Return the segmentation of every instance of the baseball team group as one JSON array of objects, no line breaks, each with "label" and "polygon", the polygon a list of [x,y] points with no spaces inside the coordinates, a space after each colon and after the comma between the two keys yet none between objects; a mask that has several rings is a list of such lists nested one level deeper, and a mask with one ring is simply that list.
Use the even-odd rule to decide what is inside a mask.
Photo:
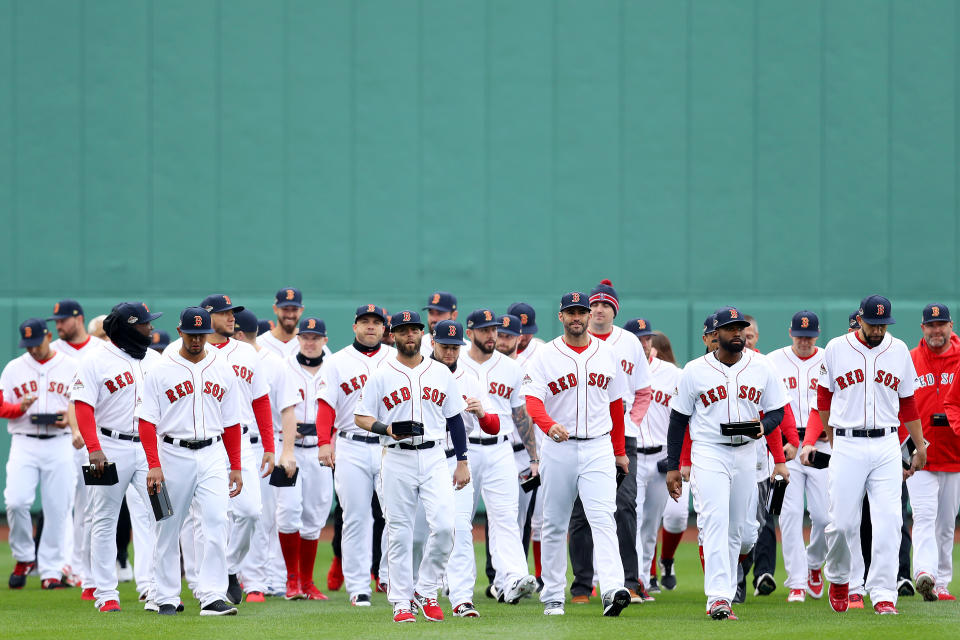
[{"label": "baseball team group", "polygon": [[[500,315],[485,307],[461,317],[454,294],[437,290],[422,309],[393,313],[371,302],[356,308],[352,345],[331,353],[324,319],[304,313],[303,294],[293,286],[277,291],[271,320],[260,320],[225,294],[215,294],[180,312],[176,337],[153,329],[158,314],[142,302],[121,302],[106,315],[88,320],[77,300],[60,300],[48,319],[30,318],[19,326],[21,354],[0,373],[0,412],[11,438],[4,494],[14,568],[8,587],[19,590],[37,573],[44,590],[77,586],[101,613],[121,611],[118,583],[131,536],[134,551],[133,578],[144,610],[177,616],[184,577],[203,615],[235,615],[241,602],[264,602],[265,597],[326,601],[314,580],[318,542],[328,519],[334,520],[333,556],[326,587],[346,590],[354,607],[371,607],[377,592],[385,592],[397,623],[444,619],[443,597],[454,617],[480,617],[474,598],[479,563],[490,599],[506,606],[539,595],[546,616],[565,614],[568,558],[573,572],[569,602],[576,607],[598,597],[605,617],[677,587],[674,555],[687,527],[690,499],[696,516],[707,615],[736,621],[732,606],[746,599],[750,569],[754,598],[775,592],[778,521],[788,604],[826,595],[834,612],[863,607],[866,594],[877,614],[896,614],[897,596],[920,594],[925,601],[949,602],[956,515],[960,506],[960,387],[952,384],[960,367],[960,342],[945,304],[928,304],[918,319],[924,336],[913,350],[887,330],[894,321],[891,302],[879,294],[865,297],[850,318],[849,331],[819,346],[820,320],[812,310],[794,314],[782,348],[761,354],[757,321],[734,307],[720,307],[703,322],[704,354],[678,368],[669,338],[641,317],[618,323],[619,295],[607,279],[589,291],[563,294],[557,311],[563,334],[547,342],[537,338],[536,310],[520,301]],[[35,529],[30,511],[39,485],[43,517]],[[475,537],[486,537],[486,563],[475,556]],[[475,531],[474,517],[481,498],[487,521]]]}]

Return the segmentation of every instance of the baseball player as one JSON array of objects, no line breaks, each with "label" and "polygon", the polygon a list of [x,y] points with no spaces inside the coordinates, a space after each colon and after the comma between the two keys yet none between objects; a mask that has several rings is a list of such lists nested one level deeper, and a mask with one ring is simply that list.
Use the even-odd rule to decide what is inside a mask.
[{"label": "baseball player", "polygon": [[[823,585],[821,571],[826,553],[825,529],[828,523],[827,469],[819,469],[803,464],[799,457],[786,462],[792,476],[785,493],[779,519],[781,531],[784,567],[787,575],[784,585],[789,590],[787,602],[804,602],[807,593],[817,600],[822,596]],[[814,312],[803,310],[793,315],[789,332],[792,344],[767,354],[769,361],[783,381],[800,437],[805,437],[808,421],[815,409],[819,372],[824,352],[815,345],[820,334],[819,319]],[[816,440],[803,448],[809,457],[810,452],[830,453],[829,445],[823,440]],[[811,528],[809,547],[804,545],[803,532],[804,504],[810,512]]]},{"label": "baseball player", "polygon": [[[629,464],[629,472],[617,487],[615,516],[621,560],[624,566],[625,584],[634,603],[640,603],[647,597],[640,578],[636,544],[637,534],[637,447],[639,428],[650,402],[651,396],[649,366],[641,343],[633,334],[615,326],[613,322],[619,310],[619,298],[610,280],[602,280],[590,293],[590,318],[588,328],[590,335],[604,341],[612,347],[629,383],[624,403],[630,419],[625,421],[625,451]],[[580,500],[574,506],[570,527],[570,553],[574,579],[571,591],[573,603],[589,601],[593,578],[593,551],[587,520]]]},{"label": "baseball player", "polygon": [[[276,322],[262,321],[273,325],[269,331],[261,330],[258,334],[258,343],[261,347],[269,349],[284,360],[299,353],[299,344],[294,338],[297,334],[297,327],[303,313],[302,294],[299,289],[288,287],[277,291],[273,308],[276,315]],[[323,352],[326,356],[332,353],[324,343]]]},{"label": "baseball player", "polygon": [[[442,445],[448,431],[458,431],[456,439],[465,439],[462,412],[466,406],[449,368],[420,354],[424,326],[416,312],[405,310],[391,316],[390,328],[395,333],[397,357],[388,359],[372,373],[363,389],[355,411],[355,422],[358,427],[381,436],[383,447],[380,477],[380,491],[387,531],[387,560],[389,568],[388,600],[394,604],[394,622],[414,622],[418,609],[430,621],[444,620],[436,599],[447,561],[453,548],[454,526],[454,495]],[[418,501],[423,504],[429,531],[415,585],[412,573],[413,528]],[[411,431],[392,432],[396,422],[413,421],[412,428],[422,429],[422,435],[405,436]],[[465,458],[458,477],[459,488],[469,481],[469,469]]]},{"label": "baseball player", "polygon": [[[478,398],[488,403],[491,412],[497,416],[500,426],[492,438],[481,430],[479,422],[467,433],[471,475],[474,486],[474,503],[482,495],[486,507],[492,560],[496,575],[494,582],[497,593],[504,593],[504,601],[513,604],[534,591],[537,585],[535,576],[529,575],[520,533],[518,471],[510,435],[517,431],[527,452],[524,462],[536,473],[537,451],[534,435],[520,390],[523,374],[519,364],[495,350],[498,328],[503,324],[490,309],[477,309],[468,316],[466,326],[471,348],[460,353],[459,366],[470,372],[479,382],[482,393]],[[456,574],[467,568],[451,564],[450,571]]]},{"label": "baseball player", "polygon": [[616,508],[616,473],[627,474],[629,465],[624,448],[624,410],[622,398],[628,395],[628,380],[614,350],[602,340],[592,338],[587,330],[590,312],[588,296],[581,292],[569,292],[562,297],[558,317],[564,328],[564,334],[539,348],[527,364],[522,390],[526,398],[528,412],[537,426],[546,433],[541,453],[542,496],[544,503],[542,535],[543,587],[541,594],[545,615],[564,615],[563,599],[566,571],[565,543],[573,505],[579,493],[592,533],[604,616],[618,616],[630,603],[631,595],[623,586],[624,572],[618,549],[614,516]]},{"label": "baseball player", "polygon": [[[380,343],[388,320],[384,308],[368,303],[357,308],[353,327],[355,342],[325,359],[317,392],[318,408],[316,419],[319,446],[317,455],[321,465],[331,468],[336,464],[334,483],[337,495],[343,510],[342,549],[342,568],[351,603],[355,606],[370,606],[370,571],[372,560],[372,534],[374,522],[371,510],[372,499],[379,483],[381,454],[380,439],[357,427],[354,421],[354,415],[362,389],[376,369],[385,361],[396,357],[395,349]],[[335,455],[332,439],[334,430],[337,434]]]},{"label": "baseball player", "polygon": [[736,619],[730,606],[737,584],[736,569],[752,493],[756,493],[755,476],[756,453],[752,437],[722,435],[721,423],[759,420],[760,428],[754,438],[764,434],[774,456],[774,474],[788,479],[779,424],[783,418],[786,401],[783,385],[763,355],[745,349],[744,330],[749,324],[735,307],[725,307],[718,310],[712,319],[718,342],[717,350],[688,363],[682,372],[676,395],[670,402],[671,412],[668,433],[667,487],[672,498],[679,499],[681,492],[680,453],[688,423],[692,445],[691,488],[701,530],[708,614],[715,620]]},{"label": "baseball player", "polygon": [[860,330],[832,339],[826,347],[818,380],[818,408],[832,448],[828,480],[830,503],[830,524],[826,530],[828,548],[824,574],[830,582],[829,597],[831,607],[838,612],[847,611],[851,575],[851,549],[860,525],[862,499],[865,493],[869,496],[874,537],[871,564],[865,585],[877,614],[895,616],[897,563],[902,513],[900,507],[902,477],[900,442],[897,432],[901,417],[916,447],[910,466],[911,472],[926,466],[926,449],[914,396],[916,372],[906,344],[887,333],[887,325],[893,323],[891,302],[883,296],[873,294],[862,301],[858,317]]},{"label": "baseball player", "polygon": [[536,352],[539,347],[546,343],[535,336],[538,331],[538,327],[536,323],[536,314],[534,308],[529,304],[522,302],[517,302],[510,305],[507,310],[507,314],[520,318],[521,322],[521,335],[519,339],[517,351],[517,358],[518,362],[522,367],[526,362]]},{"label": "baseball player", "polygon": [[[429,296],[426,306],[422,309],[427,312],[427,329],[431,333],[437,322],[444,320],[456,320],[458,315],[457,302],[457,298],[451,293],[443,291],[436,291]],[[430,340],[422,341],[421,348],[421,354],[429,358],[432,352]]]},{"label": "baseball player", "polygon": [[81,359],[71,391],[71,400],[75,405],[76,417],[95,476],[100,476],[106,463],[111,462],[116,465],[119,482],[110,486],[96,485],[89,487],[91,578],[94,585],[95,606],[102,612],[120,611],[116,563],[117,545],[115,533],[122,502],[129,487],[140,494],[140,500],[127,501],[135,531],[134,547],[137,558],[138,590],[149,599],[152,581],[155,535],[151,514],[147,510],[147,460],[141,447],[134,412],[141,399],[145,373],[160,360],[160,355],[148,348],[153,321],[163,314],[150,312],[143,302],[119,303],[104,320],[104,327],[110,341]]},{"label": "baseball player", "polygon": [[[292,477],[296,470],[294,447],[296,432],[295,406],[300,399],[295,386],[289,382],[285,363],[272,352],[257,345],[258,322],[253,313],[246,309],[234,313],[236,330],[232,339],[249,344],[257,353],[256,375],[267,380],[274,431],[267,439],[273,442],[276,450],[276,434],[281,434],[283,445],[277,464],[286,470],[288,477]],[[241,564],[241,571],[246,602],[265,602],[265,591],[282,596],[285,592],[284,583],[287,576],[279,542],[276,518],[277,507],[275,487],[269,484],[269,477],[260,477],[259,481],[262,507],[258,523],[254,530],[249,550]],[[258,431],[250,433],[249,438],[253,453],[253,460],[262,459],[264,452],[264,440]]]},{"label": "baseball player", "polygon": [[927,465],[906,480],[913,512],[914,578],[916,588],[927,601],[952,601],[956,598],[949,593],[948,586],[952,578],[952,557],[956,515],[960,507],[960,412],[960,388],[955,388],[953,383],[960,364],[960,340],[954,332],[949,309],[944,304],[934,303],[926,306],[922,313],[922,341],[910,352],[918,375],[915,396],[919,411],[924,437],[929,443]]},{"label": "baseball player", "polygon": [[521,321],[517,316],[506,314],[498,317],[498,323],[496,343],[496,347],[497,351],[512,359],[516,359],[517,349],[518,349],[521,327]]},{"label": "baseball player", "polygon": [[286,599],[328,600],[316,587],[313,575],[319,536],[329,514],[333,498],[332,468],[321,465],[317,455],[318,440],[315,419],[318,414],[317,401],[325,346],[327,341],[325,323],[317,317],[305,317],[300,322],[297,337],[299,351],[285,360],[287,376],[297,390],[299,401],[294,409],[297,420],[299,436],[294,444],[296,461],[300,473],[295,486],[282,488],[277,491],[277,522],[282,553],[287,570]]},{"label": "baseball player", "polygon": [[[9,579],[9,588],[20,589],[25,585],[27,575],[34,567],[39,571],[43,589],[55,589],[70,586],[63,581],[65,524],[70,515],[70,506],[75,480],[72,440],[67,416],[70,388],[76,369],[76,361],[62,352],[51,350],[51,335],[42,319],[30,318],[19,325],[20,345],[27,352],[8,363],[0,374],[0,416],[9,420],[7,427],[11,440],[4,493],[9,527],[9,543],[16,565]],[[39,482],[45,525],[38,546],[34,544],[30,508],[34,501]]]},{"label": "baseball player", "polygon": [[[228,499],[239,494],[243,486],[241,467],[241,395],[237,388],[240,382],[226,361],[205,349],[207,336],[213,332],[210,314],[201,307],[188,307],[181,314],[177,332],[182,340],[179,352],[167,354],[145,374],[142,402],[136,411],[139,433],[149,468],[146,480],[148,493],[156,493],[165,482],[173,514],[157,523],[157,537],[155,557],[155,597],[159,615],[176,615],[181,592],[179,535],[189,508],[193,505],[200,521],[203,543],[196,592],[201,605],[200,616],[236,615],[237,609],[224,601],[228,584],[225,540],[228,535]],[[229,474],[223,463],[224,448],[230,462]]]},{"label": "baseball player", "polygon": [[162,354],[162,353],[166,348],[170,344],[171,340],[168,332],[161,330],[154,330],[151,336],[151,341],[150,348]]},{"label": "baseball player", "polygon": [[[651,356],[653,330],[649,322],[642,317],[626,322],[624,329],[637,337],[646,358],[650,358],[648,367],[650,379],[651,401],[638,427],[637,456],[636,534],[635,539],[641,593],[647,593],[652,585],[648,569],[653,563],[658,532],[669,497],[666,488],[662,461],[665,457],[664,453],[669,415],[669,403],[677,387],[681,371],[673,363]],[[672,554],[669,562],[672,575]]]}]

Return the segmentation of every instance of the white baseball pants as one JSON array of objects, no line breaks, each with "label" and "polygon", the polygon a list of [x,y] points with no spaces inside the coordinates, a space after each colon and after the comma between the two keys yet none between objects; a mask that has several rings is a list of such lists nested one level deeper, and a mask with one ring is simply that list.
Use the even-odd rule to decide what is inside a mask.
[{"label": "white baseball pants", "polygon": [[89,506],[89,494],[87,486],[84,482],[80,467],[89,463],[87,449],[84,447],[80,449],[74,449],[74,462],[77,475],[77,480],[73,503],[72,532],[72,553],[69,557],[72,572],[81,579],[83,588],[93,588],[94,584],[92,579],[90,539],[91,513]]},{"label": "white baseball pants", "polygon": [[[119,482],[110,486],[92,485],[88,487],[89,503],[91,514],[90,545],[92,579],[97,608],[111,600],[119,601],[118,582],[116,566],[117,549],[116,536],[117,523],[121,504],[130,486],[149,504],[146,480],[148,465],[143,448],[138,442],[122,441],[101,435],[100,440],[102,450],[108,461],[115,464]],[[137,569],[144,576],[152,575],[152,561],[154,554],[155,534],[151,527],[150,535],[144,537],[134,536],[134,551]],[[145,515],[138,505],[128,501],[132,526],[137,520],[137,515]],[[150,580],[148,576],[142,586],[138,580],[138,590],[150,591]]]},{"label": "white baseball pants", "polygon": [[[250,549],[252,539],[260,518],[262,507],[259,470],[262,454],[256,458],[247,434],[243,434],[241,441],[241,471],[243,483],[243,489],[239,495],[229,500],[228,511],[230,518],[229,535],[226,554],[228,574],[235,574],[239,573],[242,562]],[[225,463],[229,473],[229,461],[225,454]]]},{"label": "white baseball pants", "polygon": [[543,500],[543,526],[541,534],[541,555],[543,587],[540,598],[542,602],[564,601],[567,567],[567,535],[574,502],[579,494],[591,529],[594,546],[594,566],[598,572],[600,593],[623,587],[624,574],[614,520],[616,488],[614,454],[609,434],[589,440],[569,440],[558,443],[550,439],[544,439],[541,451],[541,485],[539,495]]},{"label": "white baseball pants", "polygon": [[[152,597],[154,590],[154,571],[153,564],[156,539],[155,521],[148,496],[144,498],[139,486],[132,483],[126,489],[125,496],[131,521],[132,536],[135,556],[139,558],[133,567],[135,586],[138,593],[142,596]],[[137,556],[138,550],[146,550]]]},{"label": "white baseball pants", "polygon": [[[285,584],[286,572],[279,544],[276,520],[277,505],[276,496],[277,488],[269,485],[269,477],[257,479],[260,488],[261,510],[258,522],[253,532],[249,550],[241,563],[240,573],[243,577],[243,586],[246,593],[255,592],[268,592],[272,587]],[[262,443],[251,444],[253,460],[262,460],[263,452]]]},{"label": "white baseball pants", "polygon": [[675,534],[685,532],[689,524],[690,502],[690,482],[682,482],[682,492],[680,498],[676,501],[668,498],[664,510],[662,523],[664,530]]},{"label": "white baseball pants", "polygon": [[[405,450],[398,447],[385,447],[381,461],[379,494],[382,502],[387,534],[386,552],[389,577],[388,600],[392,603],[409,603],[415,591],[426,597],[436,597],[453,547],[455,519],[454,492],[442,445],[422,450]],[[413,531],[419,500],[423,505],[429,530],[415,585],[413,577]]]},{"label": "white baseball pants", "polygon": [[835,437],[828,475],[831,526],[826,531],[828,547],[824,575],[832,583],[854,583],[851,548],[859,548],[859,530],[863,497],[865,493],[869,497],[873,534],[871,562],[865,586],[873,604],[884,601],[897,604],[897,575],[899,560],[900,530],[902,524],[901,501],[902,472],[900,447],[896,432],[880,438]]},{"label": "white baseball pants", "polygon": [[223,462],[223,445],[218,443],[199,450],[191,450],[159,440],[159,455],[173,512],[172,516],[157,523],[157,544],[154,558],[156,589],[154,601],[159,605],[170,604],[175,606],[180,603],[181,582],[180,577],[179,549],[180,533],[192,504],[202,537],[198,558],[196,585],[193,591],[202,606],[224,599],[227,587],[227,568],[224,542],[228,532],[228,507],[229,497],[228,474]]},{"label": "white baseball pants", "polygon": [[317,446],[307,447],[295,447],[295,458],[300,471],[295,486],[279,488],[277,492],[277,520],[279,533],[300,533],[301,537],[308,540],[317,540],[330,513],[333,497],[333,483],[332,470],[328,467],[321,467],[317,454]]},{"label": "white baseball pants", "polygon": [[663,452],[654,454],[637,453],[637,552],[639,563],[639,578],[645,589],[649,588],[650,570],[654,555],[661,520],[664,516],[666,506],[671,500],[666,486],[665,475],[657,471],[657,461],[663,457]]},{"label": "white baseball pants", "polygon": [[[779,518],[784,566],[787,575],[783,585],[789,589],[802,589],[806,587],[808,570],[821,568],[827,552],[825,529],[829,521],[827,482],[827,470],[802,465],[797,457],[786,463],[790,474]],[[807,547],[804,543],[803,530],[805,497],[811,520],[810,542]]]},{"label": "white baseball pants", "polygon": [[[14,559],[20,562],[36,562],[41,579],[61,579],[64,563],[65,522],[70,518],[70,507],[75,485],[74,451],[70,437],[62,436],[46,439],[33,438],[23,434],[13,434],[6,469],[6,486],[4,490],[11,551]],[[44,516],[44,527],[38,548],[35,548],[30,510],[35,498],[38,483],[41,491],[41,504]]]},{"label": "white baseball pants", "polygon": [[382,448],[378,443],[368,443],[341,437],[336,437],[336,471],[333,475],[335,488],[343,513],[343,524],[341,536],[342,568],[346,590],[350,596],[361,594],[371,595],[370,572],[372,560],[373,517],[371,507],[374,492],[379,483]]},{"label": "white baseball pants", "polygon": [[921,470],[906,480],[913,514],[913,526],[912,530],[914,577],[923,571],[934,577],[936,586],[946,588],[952,579],[952,556],[956,517],[960,504],[960,472],[933,472]]},{"label": "white baseball pants", "polygon": [[751,446],[730,447],[719,444],[695,441],[692,446],[691,490],[697,515],[704,558],[704,587],[708,609],[718,600],[732,601],[735,594],[737,581],[737,562],[741,549],[742,536],[752,516],[749,512],[751,500],[756,498],[756,450]]},{"label": "white baseball pants", "polygon": [[[473,594],[477,576],[475,552],[473,541],[473,517],[475,510],[475,478],[473,470],[473,459],[469,463],[471,471],[471,483],[462,489],[454,491],[455,528],[453,546],[446,568],[446,583],[449,590],[448,596],[453,609],[466,602],[473,602]],[[451,484],[453,474],[457,465],[456,456],[446,458]]]}]

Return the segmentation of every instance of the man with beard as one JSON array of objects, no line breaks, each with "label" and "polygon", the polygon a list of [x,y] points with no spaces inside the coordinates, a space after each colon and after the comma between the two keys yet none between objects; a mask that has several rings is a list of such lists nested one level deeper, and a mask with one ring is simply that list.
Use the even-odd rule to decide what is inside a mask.
[{"label": "man with beard", "polygon": [[538,330],[535,309],[530,305],[523,302],[518,302],[510,305],[507,310],[507,314],[518,317],[521,322],[521,332],[517,349],[517,361],[522,367],[530,359],[540,346],[544,344],[544,340],[534,337]]},{"label": "man with beard", "polygon": [[[432,332],[437,322],[445,320],[456,320],[458,315],[457,304],[457,298],[451,293],[443,291],[436,291],[429,296],[427,304],[423,309],[427,312],[427,328],[429,332]],[[428,340],[422,342],[421,349],[421,354],[428,358],[432,353],[432,348]]]},{"label": "man with beard", "polygon": [[[388,598],[394,606],[394,622],[415,622],[418,609],[430,621],[444,620],[436,599],[453,545],[455,518],[454,494],[443,446],[447,431],[456,432],[455,440],[465,440],[462,412],[467,406],[448,366],[420,354],[424,326],[416,312],[405,310],[391,316],[390,326],[396,337],[397,356],[386,361],[372,373],[365,386],[354,414],[357,427],[381,436],[383,447],[381,470],[382,499],[387,528],[389,576]],[[412,553],[414,524],[418,501],[423,505],[429,532],[415,585],[413,578]],[[469,479],[469,471],[459,477],[458,488]],[[467,471],[466,454],[461,462]]]},{"label": "man with beard", "polygon": [[[299,322],[304,311],[301,290],[291,287],[287,287],[276,292],[273,309],[276,316],[276,320],[268,332],[261,328],[257,339],[258,345],[271,351],[284,360],[296,355],[299,350],[299,344],[294,338],[297,334]],[[323,351],[324,355],[330,355],[331,351],[324,343]]]},{"label": "man with beard", "polygon": [[[731,609],[737,581],[736,569],[741,546],[741,535],[747,519],[751,495],[756,491],[755,480],[756,455],[753,441],[765,435],[775,459],[774,474],[789,478],[784,458],[779,423],[783,418],[786,399],[782,384],[763,355],[745,350],[744,330],[749,324],[735,307],[724,307],[714,314],[713,325],[718,341],[718,350],[690,362],[684,367],[675,397],[670,401],[671,411],[668,433],[667,486],[674,501],[681,496],[680,454],[688,424],[692,443],[691,489],[701,531],[704,559],[706,608],[713,620],[736,619]],[[750,435],[723,435],[722,423],[735,422],[756,422],[756,432]]]},{"label": "man with beard", "polygon": [[518,317],[510,314],[505,314],[497,318],[498,325],[497,329],[496,348],[499,352],[512,359],[516,359],[520,336],[521,336],[521,322]]},{"label": "man with beard", "polygon": [[900,440],[897,433],[902,419],[916,447],[908,474],[925,467],[927,449],[914,396],[916,371],[906,344],[887,333],[887,325],[893,323],[891,302],[883,296],[872,295],[862,301],[858,316],[859,330],[833,339],[827,345],[818,381],[818,407],[832,450],[828,480],[830,503],[830,523],[826,531],[828,549],[824,573],[830,583],[829,596],[831,607],[839,613],[848,610],[851,575],[851,553],[860,525],[862,500],[865,494],[869,497],[871,520],[874,532],[869,573],[865,584],[877,615],[896,615],[898,548],[902,514],[900,506],[902,477]]},{"label": "man with beard", "polygon": [[545,615],[564,615],[563,603],[566,578],[566,538],[574,503],[579,493],[592,532],[604,616],[618,616],[632,599],[624,584],[624,571],[618,548],[614,515],[616,508],[616,473],[627,474],[629,466],[624,447],[624,398],[629,393],[626,375],[613,349],[602,340],[592,338],[587,330],[590,311],[588,295],[574,291],[562,296],[558,317],[564,328],[564,333],[538,350],[528,362],[522,388],[529,412],[536,425],[546,433],[541,454],[542,495],[544,503],[542,536],[543,584],[541,595]]}]

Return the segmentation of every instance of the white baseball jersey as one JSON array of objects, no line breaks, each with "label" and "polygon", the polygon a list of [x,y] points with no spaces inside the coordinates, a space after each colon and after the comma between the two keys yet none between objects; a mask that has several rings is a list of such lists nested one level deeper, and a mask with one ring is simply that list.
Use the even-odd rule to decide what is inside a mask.
[{"label": "white baseball jersey", "polygon": [[[268,349],[285,361],[289,356],[295,356],[300,351],[300,343],[296,336],[285,342],[273,336],[272,332],[268,332],[257,336],[257,344],[263,349]],[[331,351],[327,345],[324,345],[323,352],[325,356],[332,355]]]},{"label": "white baseball jersey", "polygon": [[[297,423],[314,424],[316,419],[318,409],[317,404],[317,393],[325,363],[320,366],[316,374],[311,374],[303,368],[294,355],[287,358],[284,363],[288,382],[292,387],[297,400],[293,407]],[[308,445],[317,445],[317,435],[310,435],[297,440],[297,444]]]},{"label": "white baseball jersey", "polygon": [[818,384],[833,393],[829,422],[831,426],[842,428],[878,428],[895,427],[899,425],[899,399],[913,396],[916,374],[915,367],[907,346],[888,332],[877,347],[869,348],[858,339],[856,331],[831,339],[824,351],[822,364],[818,377]]},{"label": "white baseball jersey", "polygon": [[786,389],[787,397],[796,421],[797,429],[805,429],[811,410],[817,409],[817,396],[818,378],[823,358],[823,350],[815,347],[815,353],[804,360],[795,354],[791,346],[786,346],[767,355],[768,361],[782,379]]},{"label": "white baseball jersey", "polygon": [[262,348],[256,353],[259,360],[258,370],[266,379],[269,389],[274,429],[275,433],[282,433],[282,423],[281,412],[288,407],[294,407],[300,399],[296,386],[289,378],[286,364],[274,353],[267,349]]},{"label": "white baseball jersey", "polygon": [[143,359],[134,358],[113,344],[104,342],[99,349],[91,350],[80,361],[72,387],[70,398],[72,402],[83,402],[93,407],[96,426],[127,434],[137,434],[137,422],[134,418],[135,409],[142,401],[144,374],[161,360],[161,355],[148,348]]},{"label": "white baseball jersey", "polygon": [[603,340],[614,350],[627,377],[628,385],[628,392],[624,397],[625,408],[627,412],[625,422],[625,436],[637,438],[640,434],[640,429],[629,417],[629,413],[632,407],[636,391],[651,386],[651,376],[647,358],[643,350],[642,344],[635,335],[619,327],[613,326],[611,333]]},{"label": "white baseball jersey", "polygon": [[355,409],[360,396],[360,392],[374,371],[387,359],[396,357],[396,350],[388,345],[381,345],[377,351],[368,354],[358,351],[352,344],[324,359],[316,397],[323,400],[334,409],[336,415],[334,428],[348,434],[354,433],[366,436],[368,433],[356,426],[354,419]]},{"label": "white baseball jersey", "polygon": [[23,416],[8,421],[7,430],[12,434],[47,435],[71,435],[71,429],[30,423],[30,415],[48,413],[66,413],[68,409],[70,389],[77,367],[77,361],[61,352],[56,352],[51,359],[41,364],[34,359],[30,354],[26,352],[8,363],[0,374],[0,394],[5,402],[18,403],[26,396],[34,396],[38,399],[31,405]]},{"label": "white baseball jersey", "polygon": [[[445,440],[446,434],[446,419],[464,411],[465,405],[461,393],[448,367],[433,359],[424,358],[418,366],[410,368],[403,364],[395,357],[387,360],[372,373],[363,389],[355,410],[356,415],[373,417],[378,421],[388,425],[398,421],[417,421],[424,424],[423,441]],[[381,436],[382,444],[391,444],[395,442],[392,438]]]},{"label": "white baseball jersey", "polygon": [[581,354],[568,347],[561,336],[540,347],[528,363],[522,386],[523,395],[536,397],[543,401],[547,414],[555,421],[566,428],[571,437],[594,438],[608,434],[612,428],[609,405],[612,401],[623,398],[629,393],[627,377],[614,350],[603,341],[592,337],[586,349]]},{"label": "white baseball jersey", "polygon": [[227,362],[208,351],[202,360],[196,363],[186,360],[177,353],[165,355],[145,373],[142,403],[136,412],[136,416],[154,424],[158,435],[179,439],[204,440],[221,435],[225,428],[241,423],[239,382]]},{"label": "white baseball jersey", "polygon": [[457,368],[463,367],[470,370],[479,382],[483,395],[474,397],[481,399],[486,396],[494,413],[498,414],[500,421],[500,435],[508,435],[515,430],[512,414],[514,408],[525,406],[525,400],[520,391],[523,379],[522,368],[512,359],[496,351],[482,364],[470,358],[468,351],[462,349]]},{"label": "white baseball jersey", "polygon": [[[469,368],[462,366],[462,359],[453,375],[465,403],[468,398],[475,398],[481,401],[485,413],[497,413],[489,395],[485,391],[477,375]],[[471,412],[464,410],[462,414],[467,437],[486,438],[494,437],[480,429],[479,419]],[[501,420],[501,429],[497,435],[504,435],[502,417]],[[452,441],[448,441],[448,447],[452,447]]]},{"label": "white baseball jersey", "polygon": [[68,342],[62,339],[57,339],[51,343],[51,349],[55,350],[75,359],[79,362],[85,355],[98,349],[108,342],[89,335],[86,341],[76,345]]},{"label": "white baseball jersey", "polygon": [[[691,417],[689,428],[691,441],[721,443],[731,443],[731,436],[722,436],[719,423],[759,420],[761,411],[768,412],[783,408],[787,403],[783,384],[765,357],[760,353],[745,349],[737,363],[729,367],[717,360],[714,351],[688,363],[684,368],[680,378],[676,395],[670,402],[670,408]],[[732,441],[739,443],[744,436],[735,436]]]},{"label": "white baseball jersey", "polygon": [[652,396],[650,404],[639,429],[638,447],[645,448],[666,445],[670,411],[670,402],[678,387],[681,371],[678,367],[671,363],[653,357],[649,364]]},{"label": "white baseball jersey", "polygon": [[517,363],[521,365],[521,367],[525,367],[530,358],[546,343],[542,340],[536,337],[531,340],[526,349],[521,352],[517,353],[516,358]]},{"label": "white baseball jersey", "polygon": [[217,357],[225,359],[240,383],[237,387],[240,397],[241,424],[245,426],[252,426],[256,429],[255,418],[252,408],[252,401],[269,393],[269,385],[265,375],[257,375],[257,371],[260,361],[255,348],[248,344],[229,337],[226,343],[209,345],[218,351]]}]

